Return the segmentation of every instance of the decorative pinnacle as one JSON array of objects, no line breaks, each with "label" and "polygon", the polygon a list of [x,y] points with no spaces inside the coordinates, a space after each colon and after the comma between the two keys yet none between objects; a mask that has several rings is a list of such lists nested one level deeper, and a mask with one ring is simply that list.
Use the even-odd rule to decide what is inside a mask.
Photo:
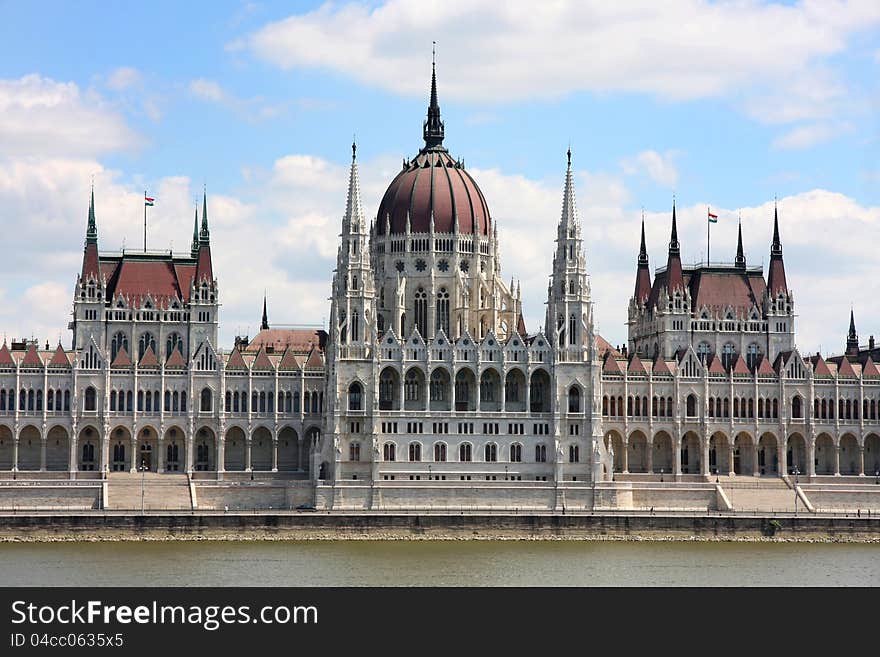
[{"label": "decorative pinnacle", "polygon": [[673,199],[672,226],[671,237],[670,241],[669,248],[670,253],[678,253],[680,248],[677,233],[676,210],[675,199]]},{"label": "decorative pinnacle", "polygon": [[206,189],[205,185],[203,192],[203,210],[201,227],[200,238],[200,242],[208,242],[209,240],[208,215],[207,210]]},{"label": "decorative pinnacle", "polygon": [[736,267],[744,268],[746,263],[743,246],[742,240],[741,217],[738,224],[738,241],[737,252],[735,260]]},{"label": "decorative pinnacle", "polygon": [[261,326],[261,330],[268,330],[269,328],[268,320],[267,315],[267,294],[264,290],[264,300],[262,317]]},{"label": "decorative pinnacle", "polygon": [[436,70],[436,42],[432,42],[432,73],[430,99],[427,116],[427,120],[423,123],[423,136],[426,148],[441,146],[444,138],[444,125],[440,118],[440,110],[437,95]]},{"label": "decorative pinnacle", "polygon": [[642,212],[641,233],[640,254],[639,252],[638,264],[641,266],[648,266],[648,255],[646,249],[645,231],[644,214],[644,209]]},{"label": "decorative pinnacle", "polygon": [[88,217],[87,235],[86,233],[87,242],[93,243],[97,243],[97,232],[94,203],[94,185],[92,182]]}]

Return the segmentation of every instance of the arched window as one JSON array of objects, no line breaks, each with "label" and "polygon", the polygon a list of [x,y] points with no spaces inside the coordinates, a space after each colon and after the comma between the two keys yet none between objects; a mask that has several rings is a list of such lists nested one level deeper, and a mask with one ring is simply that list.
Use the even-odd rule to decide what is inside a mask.
[{"label": "arched window", "polygon": [[409,444],[409,461],[413,462],[417,462],[421,461],[421,447],[420,443],[414,442]]},{"label": "arched window", "polygon": [[459,461],[464,462],[470,462],[472,459],[472,446],[468,443],[462,443],[459,448]]},{"label": "arched window", "polygon": [[212,411],[212,402],[213,398],[212,391],[206,387],[201,391],[200,398],[200,410],[203,412],[208,412]]},{"label": "arched window", "polygon": [[363,391],[361,384],[357,382],[353,382],[349,387],[348,392],[348,406],[350,411],[358,411],[363,410],[363,403],[362,399]]},{"label": "arched window", "polygon": [[761,352],[758,343],[750,343],[747,348],[747,364],[750,369],[754,369],[756,365]]},{"label": "arched window", "polygon": [[146,332],[139,337],[138,348],[139,360],[142,359],[148,347],[151,347],[154,353],[156,352],[156,348],[155,337],[150,332]]},{"label": "arched window", "polygon": [[569,413],[581,413],[581,397],[580,390],[577,386],[573,386],[569,389],[568,402],[568,409]]},{"label": "arched window", "polygon": [[440,442],[434,444],[434,461],[439,462],[445,462],[447,459],[447,447],[445,443],[438,443]]},{"label": "arched window", "polygon": [[383,457],[385,461],[395,461],[395,453],[396,449],[394,443],[385,443],[383,447]]},{"label": "arched window", "polygon": [[686,404],[687,408],[686,409],[688,417],[697,417],[697,406],[696,395],[690,394],[687,398]]},{"label": "arched window", "polygon": [[570,445],[569,450],[569,463],[579,463],[579,445]]},{"label": "arched window", "polygon": [[95,411],[97,406],[96,399],[96,391],[94,387],[90,386],[86,388],[84,396],[84,411]]},{"label": "arched window", "polygon": [[348,341],[347,338],[348,331],[347,330],[347,313],[345,310],[341,310],[339,314],[340,339],[340,343],[344,344]]},{"label": "arched window", "polygon": [[428,319],[427,306],[427,294],[423,288],[419,287],[415,293],[414,304],[414,311],[416,328],[421,336],[426,339],[427,335],[427,323]]},{"label": "arched window", "polygon": [[700,342],[697,347],[696,353],[701,362],[705,364],[708,358],[711,353],[711,346],[706,342]]},{"label": "arched window", "polygon": [[510,462],[522,462],[522,445],[517,443],[510,446]]},{"label": "arched window", "polygon": [[181,336],[175,332],[169,335],[166,340],[166,360],[172,354],[175,349],[179,350],[182,355],[183,353],[183,342]]},{"label": "arched window", "polygon": [[541,463],[546,462],[547,458],[547,454],[546,445],[540,444],[535,446],[535,461]]},{"label": "arched window", "polygon": [[569,318],[568,345],[575,345],[577,342],[577,319],[575,314],[571,314]]},{"label": "arched window", "polygon": [[795,396],[792,400],[792,418],[803,418],[803,414],[802,401],[800,396]]},{"label": "arched window", "polygon": [[485,444],[485,462],[497,462],[497,445],[493,443]]},{"label": "arched window", "polygon": [[436,327],[438,331],[441,330],[449,337],[450,327],[449,294],[446,288],[440,288],[436,298]]},{"label": "arched window", "polygon": [[420,384],[418,374],[414,369],[410,369],[407,373],[405,379],[404,385],[405,401],[418,401],[420,398]]},{"label": "arched window", "polygon": [[352,314],[351,321],[351,341],[358,341],[360,332],[359,329],[359,315],[357,311]]},{"label": "arched window", "polygon": [[735,345],[731,343],[728,343],[722,346],[722,362],[723,366],[727,369],[733,366],[737,356]]},{"label": "arched window", "polygon": [[126,353],[130,353],[129,349],[128,338],[126,334],[122,332],[117,332],[111,340],[111,362],[115,359],[120,349],[125,349]]}]

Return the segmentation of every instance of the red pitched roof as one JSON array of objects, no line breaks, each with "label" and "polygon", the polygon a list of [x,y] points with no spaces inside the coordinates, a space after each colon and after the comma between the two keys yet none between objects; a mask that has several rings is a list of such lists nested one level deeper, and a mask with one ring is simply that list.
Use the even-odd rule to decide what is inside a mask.
[{"label": "red pitched roof", "polygon": [[152,345],[148,345],[143,357],[139,360],[138,367],[158,367],[159,363],[155,352],[152,347]]},{"label": "red pitched roof", "polygon": [[818,354],[812,360],[814,368],[814,375],[819,376],[824,376],[831,377],[832,375],[830,369],[824,359]]},{"label": "red pitched roof", "polygon": [[526,327],[523,316],[520,312],[518,318],[516,331],[522,337],[527,335]]},{"label": "red pitched roof", "polygon": [[312,348],[316,347],[323,349],[327,335],[324,330],[298,329],[263,329],[249,343],[245,349],[246,352],[257,352],[265,347],[270,348],[275,352],[281,352],[289,347],[300,353],[308,353]]},{"label": "red pitched roof", "polygon": [[673,371],[668,364],[664,359],[658,356],[654,361],[652,371],[653,375],[664,374],[673,375]]},{"label": "red pitched roof", "polygon": [[177,272],[181,267],[175,265],[171,256],[160,258],[139,259],[131,256],[123,256],[118,262],[108,290],[110,298],[119,295],[129,298],[134,305],[140,305],[144,297],[150,295],[157,306],[163,306],[168,299],[174,298],[187,299],[189,288],[182,290],[178,281]]},{"label": "red pitched roof", "polygon": [[116,356],[111,364],[111,367],[127,367],[132,365],[132,362],[125,348],[121,347],[118,352]]},{"label": "red pitched roof", "polygon": [[603,372],[611,374],[623,374],[623,373],[618,362],[612,353],[608,352],[606,355],[605,360],[603,366]]},{"label": "red pitched roof", "polygon": [[733,369],[733,374],[741,374],[750,375],[751,373],[745,361],[742,357],[742,355],[739,355]]},{"label": "red pitched roof", "polygon": [[776,373],[771,364],[769,360],[766,356],[762,355],[758,364],[757,371],[758,376],[775,376]]},{"label": "red pitched roof", "polygon": [[709,373],[718,374],[726,374],[726,371],[723,366],[720,358],[716,355],[712,355],[710,364],[708,370]]},{"label": "red pitched roof", "polygon": [[36,345],[33,342],[28,349],[21,363],[22,366],[35,366],[42,367],[44,364],[37,351]]},{"label": "red pitched roof", "polygon": [[612,345],[600,335],[597,334],[595,340],[597,350],[600,358],[603,358],[607,353],[611,353],[612,356],[622,358],[622,354]]},{"label": "red pitched roof", "polygon": [[319,351],[317,349],[313,349],[309,355],[305,365],[306,368],[323,368],[324,364]]},{"label": "red pitched roof", "polygon": [[185,368],[185,362],[181,353],[178,347],[175,347],[171,354],[168,358],[166,362],[166,368],[175,368],[180,369]]},{"label": "red pitched roof", "polygon": [[0,351],[0,366],[15,366],[15,361],[12,357],[8,348],[7,344],[4,342]]},{"label": "red pitched roof", "polygon": [[628,373],[637,374],[648,374],[640,358],[635,354],[633,354],[628,364],[627,369]]},{"label": "red pitched roof", "polygon": [[300,369],[300,365],[292,349],[289,348],[285,350],[278,367],[282,370],[296,370]]},{"label": "red pitched roof", "polygon": [[880,371],[869,355],[867,360],[863,366],[862,372],[862,376],[875,377],[880,377]]},{"label": "red pitched roof", "polygon": [[56,349],[53,356],[49,362],[49,366],[58,367],[70,367],[70,361],[60,343]]},{"label": "red pitched roof", "polygon": [[247,369],[247,366],[245,362],[239,349],[233,349],[229,356],[228,361],[227,359],[226,369]]},{"label": "red pitched roof", "polygon": [[265,370],[273,370],[274,367],[266,352],[265,348],[261,348],[252,364],[252,369]]},{"label": "red pitched roof", "polygon": [[841,359],[838,365],[838,376],[856,377],[856,374],[851,364],[848,359],[844,355]]}]

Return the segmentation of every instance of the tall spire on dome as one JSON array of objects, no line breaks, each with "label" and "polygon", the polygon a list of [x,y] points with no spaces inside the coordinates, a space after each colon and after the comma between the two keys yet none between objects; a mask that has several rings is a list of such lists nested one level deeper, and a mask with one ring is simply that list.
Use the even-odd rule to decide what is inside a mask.
[{"label": "tall spire on dome", "polygon": [[742,239],[741,218],[738,225],[738,241],[737,252],[735,260],[735,265],[737,268],[744,269],[746,266],[746,260],[744,254]]},{"label": "tall spire on dome", "polygon": [[268,330],[269,328],[267,313],[267,295],[264,291],[264,301],[262,315],[261,326],[261,330]]},{"label": "tall spire on dome", "polygon": [[206,199],[206,188],[203,193],[203,212],[202,216],[201,229],[200,233],[199,238],[201,242],[208,242],[210,235],[208,225],[207,200]]},{"label": "tall spire on dome", "polygon": [[672,224],[671,235],[669,245],[666,276],[667,276],[667,290],[670,293],[677,289],[683,289],[684,285],[680,255],[680,247],[677,234],[676,210],[675,201],[673,201]]},{"label": "tall spire on dome", "polygon": [[86,239],[88,243],[97,243],[97,236],[98,238],[95,214],[94,189],[94,185],[92,183],[90,198]]},{"label": "tall spire on dome", "polygon": [[359,182],[359,174],[356,159],[356,143],[352,142],[352,157],[346,207],[343,223],[343,231],[354,232],[362,232],[365,225],[365,217],[361,201]]},{"label": "tall spire on dome", "polygon": [[429,148],[441,146],[444,138],[444,124],[440,118],[440,110],[437,93],[436,72],[436,52],[435,50],[436,42],[433,42],[434,46],[432,49],[432,73],[430,99],[426,120],[423,125],[423,135],[425,143],[425,148]]},{"label": "tall spire on dome", "polygon": [[851,308],[850,322],[846,345],[846,355],[858,355],[859,349],[859,343],[854,320],[854,310]]}]

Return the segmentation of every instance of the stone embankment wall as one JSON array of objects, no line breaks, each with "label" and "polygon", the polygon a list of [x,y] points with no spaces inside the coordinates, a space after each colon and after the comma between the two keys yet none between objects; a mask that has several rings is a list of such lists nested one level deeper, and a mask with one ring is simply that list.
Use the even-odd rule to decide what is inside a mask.
[{"label": "stone embankment wall", "polygon": [[880,542],[880,517],[823,517],[809,516],[787,517],[738,517],[710,513],[701,516],[636,514],[630,515],[540,515],[536,514],[504,515],[331,514],[319,512],[306,512],[283,515],[240,513],[123,515],[109,514],[31,515],[0,515],[0,541],[45,540],[298,540],[387,539],[514,539],[611,540],[747,540],[860,541]]}]

